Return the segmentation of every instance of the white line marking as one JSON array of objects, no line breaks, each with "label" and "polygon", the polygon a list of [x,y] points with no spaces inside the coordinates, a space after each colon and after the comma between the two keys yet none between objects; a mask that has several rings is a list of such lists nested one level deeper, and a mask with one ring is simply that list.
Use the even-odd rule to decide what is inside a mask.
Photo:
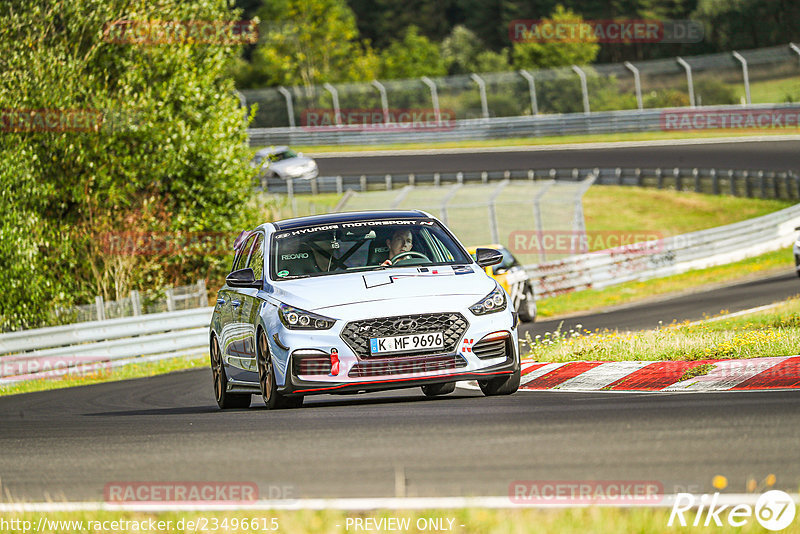
[{"label": "white line marking", "polygon": [[728,390],[750,378],[759,374],[771,368],[792,357],[792,356],[775,357],[739,360],[732,360],[717,362],[714,369],[706,375],[696,377],[676,383],[661,390],[662,391],[695,391]]},{"label": "white line marking", "polygon": [[[658,503],[613,503],[577,504],[546,502],[514,503],[508,496],[407,498],[350,498],[328,499],[266,500],[249,503],[204,503],[200,502],[155,504],[135,503],[114,504],[101,502],[64,502],[0,503],[0,513],[57,512],[102,511],[132,511],[145,512],[180,511],[289,510],[340,510],[344,511],[389,509],[396,510],[452,509],[461,508],[492,508],[497,509],[520,508],[575,508],[591,506],[598,506],[618,508],[659,508],[672,507],[677,495],[664,495]],[[730,494],[720,493],[717,503],[721,505],[755,504],[761,494]],[[791,494],[795,503],[800,503],[800,495]],[[701,495],[695,495],[695,502],[700,502]]]},{"label": "white line marking", "polygon": [[569,363],[575,363],[573,362],[564,362],[560,363],[549,363],[532,371],[521,378],[520,387],[544,375]]},{"label": "white line marking", "polygon": [[651,361],[625,361],[623,362],[606,362],[564,382],[555,387],[560,390],[599,390],[631,374],[654,362]]}]

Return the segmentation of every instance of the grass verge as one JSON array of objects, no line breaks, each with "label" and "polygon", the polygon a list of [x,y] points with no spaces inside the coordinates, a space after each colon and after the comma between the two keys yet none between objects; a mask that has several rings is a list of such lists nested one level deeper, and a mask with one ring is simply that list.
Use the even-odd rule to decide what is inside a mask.
[{"label": "grass verge", "polygon": [[[706,286],[730,282],[755,276],[776,273],[792,268],[793,260],[791,248],[785,248],[729,264],[694,270],[684,273],[652,280],[628,282],[602,289],[590,289],[537,300],[539,318],[555,317],[564,314],[589,311],[651,299],[655,297],[678,293]],[[800,293],[800,283],[798,289]]]},{"label": "grass verge", "polygon": [[0,386],[0,396],[3,396],[94,384],[154,376],[184,370],[204,367],[208,365],[208,354],[198,356],[175,358],[153,362],[146,362],[113,368],[96,373],[82,376],[76,375],[65,375],[61,377],[47,378],[22,382],[5,386]]},{"label": "grass verge", "polygon": [[[697,527],[690,527],[695,517],[696,509],[684,513],[688,527],[678,527],[676,519],[673,527],[668,527],[671,508],[633,508],[588,507],[551,510],[531,509],[465,509],[406,511],[383,510],[360,513],[333,511],[219,512],[163,513],[102,512],[2,514],[4,521],[27,521],[28,533],[36,528],[43,515],[48,521],[43,532],[69,532],[108,533],[112,521],[127,521],[128,528],[114,528],[115,532],[213,532],[222,531],[242,533],[249,532],[278,532],[296,534],[344,534],[350,532],[374,532],[387,529],[373,526],[382,519],[408,520],[408,529],[397,530],[412,533],[437,532],[447,530],[454,533],[513,534],[540,532],[557,532],[566,534],[605,533],[634,533],[680,531],[697,531]],[[752,532],[765,532],[753,516],[743,526],[734,528],[726,523],[727,511],[721,514],[722,527],[710,527],[715,532],[748,534]],[[800,533],[799,522],[794,521],[783,533]],[[370,519],[370,528],[355,528],[357,519]],[[153,529],[146,524],[151,520],[165,522]],[[60,528],[56,521],[73,521],[71,525]],[[443,522],[444,528],[431,527],[437,520]],[[10,528],[10,532],[26,532],[21,528]],[[271,527],[273,518],[279,529],[263,528]],[[247,520],[248,528],[242,528],[243,520]],[[134,521],[138,522],[139,529],[131,526]],[[250,528],[254,521],[257,528]]]},{"label": "grass verge", "polygon": [[[651,361],[674,360],[693,361],[711,359],[738,359],[797,355],[800,344],[800,298],[794,297],[770,309],[750,314],[693,324],[687,323],[673,324],[656,329],[638,332],[622,332],[607,330],[589,331],[580,327],[566,332],[559,330],[532,338],[528,337],[525,342],[529,350],[527,357],[549,362],[594,361]],[[707,373],[710,368],[695,370],[698,375]]]},{"label": "grass verge", "polygon": [[[664,140],[683,139],[699,139],[797,134],[797,128],[786,128],[782,129],[738,129],[698,130],[674,132],[653,132],[575,135],[515,138],[442,142],[380,144],[372,145],[320,145],[292,146],[294,150],[303,152],[311,156],[320,153],[347,152],[366,152],[382,150],[415,150],[461,148],[485,148],[515,146],[555,145],[562,144],[609,142]],[[252,147],[253,153],[264,147]]]}]

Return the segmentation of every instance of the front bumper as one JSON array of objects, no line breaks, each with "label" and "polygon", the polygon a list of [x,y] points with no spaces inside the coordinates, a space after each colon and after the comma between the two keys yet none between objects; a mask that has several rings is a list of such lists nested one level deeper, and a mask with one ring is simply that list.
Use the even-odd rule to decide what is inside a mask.
[{"label": "front bumper", "polygon": [[[426,354],[400,354],[375,357],[357,354],[343,338],[342,333],[347,323],[339,320],[329,331],[302,331],[285,329],[282,325],[271,341],[273,354],[280,353],[276,370],[280,392],[285,395],[306,395],[322,393],[353,393],[401,388],[465,380],[484,380],[511,374],[519,370],[519,350],[516,313],[508,309],[502,312],[479,317],[460,311],[470,322],[452,349]],[[507,333],[503,341],[482,341],[490,334]],[[324,360],[332,353],[336,353],[336,366]],[[486,343],[494,343],[494,348],[488,351],[484,348]],[[504,348],[498,349],[497,343],[505,343]],[[303,360],[313,353],[311,360]]]}]

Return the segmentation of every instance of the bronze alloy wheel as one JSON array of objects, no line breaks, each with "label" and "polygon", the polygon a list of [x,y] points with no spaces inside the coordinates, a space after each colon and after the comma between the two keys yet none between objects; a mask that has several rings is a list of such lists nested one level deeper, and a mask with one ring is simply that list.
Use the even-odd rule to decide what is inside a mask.
[{"label": "bronze alloy wheel", "polygon": [[211,341],[210,352],[210,362],[214,386],[215,399],[218,405],[221,409],[242,408],[250,407],[251,399],[251,394],[232,394],[227,391],[227,387],[228,383],[217,338],[213,336]]}]

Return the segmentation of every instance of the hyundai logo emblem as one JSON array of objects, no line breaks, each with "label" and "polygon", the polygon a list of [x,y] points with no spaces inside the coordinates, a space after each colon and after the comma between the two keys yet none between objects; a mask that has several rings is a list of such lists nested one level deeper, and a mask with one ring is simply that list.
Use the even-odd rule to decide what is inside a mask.
[{"label": "hyundai logo emblem", "polygon": [[403,319],[396,321],[393,325],[396,330],[410,331],[416,328],[418,324],[416,320],[412,319]]}]

